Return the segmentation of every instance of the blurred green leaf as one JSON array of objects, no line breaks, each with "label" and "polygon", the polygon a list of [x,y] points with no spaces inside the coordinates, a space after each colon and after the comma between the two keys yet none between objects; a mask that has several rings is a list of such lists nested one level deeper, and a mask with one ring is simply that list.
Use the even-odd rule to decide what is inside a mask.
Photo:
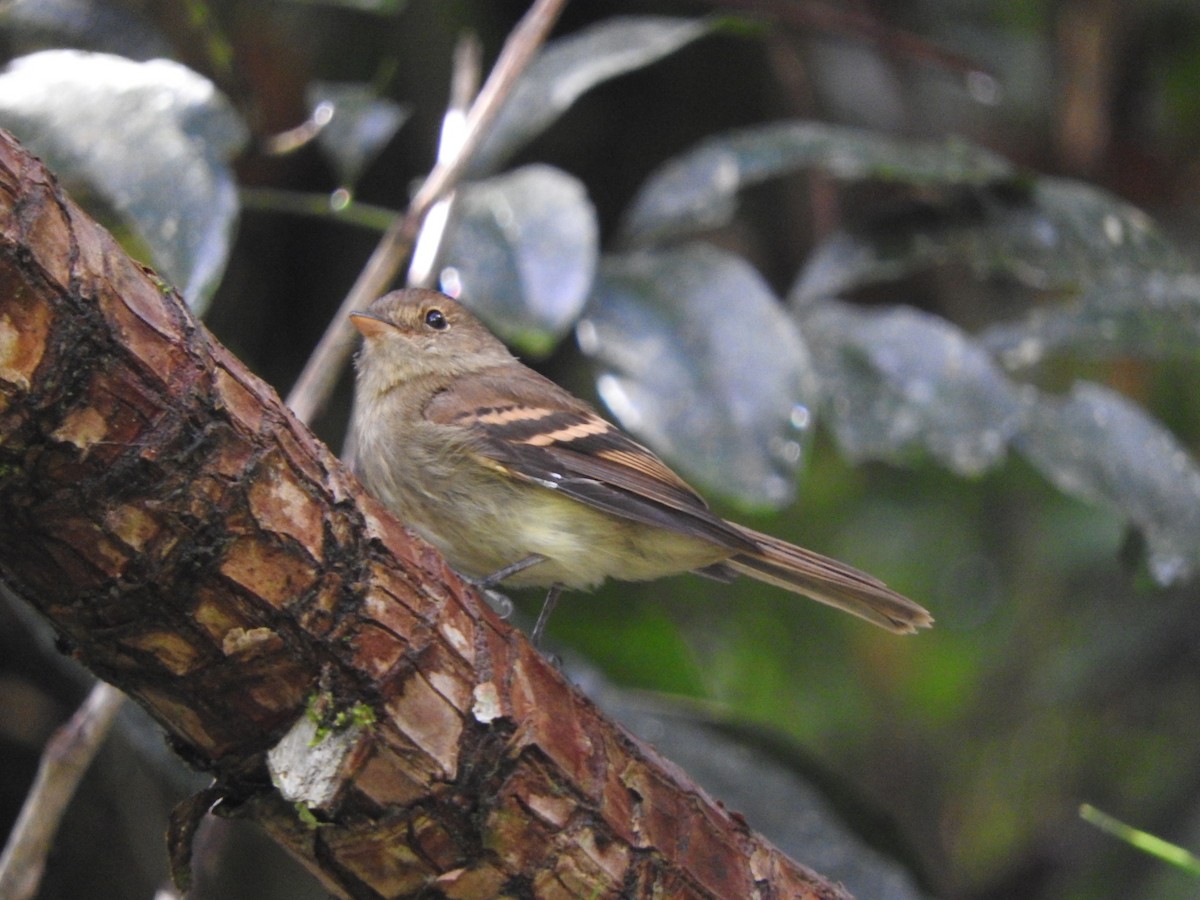
[{"label": "blurred green leaf", "polygon": [[582,184],[567,173],[547,165],[532,165],[483,181],[468,183],[460,189],[442,257],[441,281],[443,289],[463,299],[504,339],[532,355],[546,355],[577,320],[587,300],[597,264],[599,233],[595,212]]},{"label": "blurred green leaf", "polygon": [[600,83],[651,64],[710,32],[713,25],[703,20],[651,16],[629,17],[615,16],[571,35],[549,42],[520,79],[470,163],[469,174],[475,176],[491,173],[500,167],[519,149],[550,126],[583,94]]},{"label": "blurred green leaf", "polygon": [[1088,804],[1083,804],[1080,809],[1080,815],[1084,820],[1132,846],[1185,871],[1195,877],[1200,878],[1200,858],[1184,849],[1146,832],[1129,825]]},{"label": "blurred green leaf", "polygon": [[582,655],[593,665],[603,666],[606,672],[619,672],[622,684],[684,696],[696,696],[702,693],[698,662],[693,651],[661,604],[637,602],[623,595],[630,585],[619,584],[608,586],[607,594],[617,594],[619,598],[615,603],[596,602],[592,596],[568,598],[565,607],[550,621],[549,634]]},{"label": "blurred green leaf", "polygon": [[125,220],[152,254],[149,262],[177,284],[195,311],[202,312],[223,273],[238,213],[237,191],[229,163],[247,140],[246,126],[211,82],[179,64],[164,59],[141,63],[105,54],[60,50],[40,52],[14,61],[0,77],[0,120],[69,183],[84,183]]},{"label": "blurred green leaf", "polygon": [[669,250],[606,257],[601,265],[592,298],[576,331],[581,349],[596,362],[598,394],[621,423],[711,489],[748,504],[770,508],[786,504],[794,497],[795,479],[809,430],[814,389],[808,351],[782,306],[760,275],[740,257],[700,243]]}]

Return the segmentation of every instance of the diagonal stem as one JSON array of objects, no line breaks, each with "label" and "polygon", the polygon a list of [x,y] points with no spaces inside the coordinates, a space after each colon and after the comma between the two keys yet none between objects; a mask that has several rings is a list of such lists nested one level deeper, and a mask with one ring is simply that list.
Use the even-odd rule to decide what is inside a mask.
[{"label": "diagonal stem", "polygon": [[44,750],[37,774],[0,859],[0,896],[12,900],[26,900],[36,895],[55,834],[69,803],[95,755],[104,742],[125,695],[104,682],[96,682],[88,698],[67,723],[56,731]]},{"label": "diagonal stem", "polygon": [[508,38],[493,69],[468,113],[460,146],[452,157],[438,161],[413,198],[405,214],[389,227],[335,314],[288,396],[287,403],[300,420],[309,423],[324,406],[354,346],[354,331],[348,320],[349,312],[364,308],[390,285],[410,251],[424,216],[435,202],[460,179],[476,149],[520,76],[541,46],[565,5],[566,0],[536,0]]}]

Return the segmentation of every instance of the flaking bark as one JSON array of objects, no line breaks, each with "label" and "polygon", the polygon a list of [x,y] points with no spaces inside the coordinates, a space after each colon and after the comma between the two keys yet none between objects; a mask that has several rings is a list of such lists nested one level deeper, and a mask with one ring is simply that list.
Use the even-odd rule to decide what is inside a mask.
[{"label": "flaking bark", "polygon": [[0,577],[52,621],[83,663],[151,711],[189,762],[214,774],[226,809],[255,820],[340,896],[357,897],[846,897],[845,892],[784,856],[645,745],[609,721],[448,569],[436,552],[409,536],[259,381],[193,319],[174,291],[134,262],[66,197],[43,166],[0,131]]}]

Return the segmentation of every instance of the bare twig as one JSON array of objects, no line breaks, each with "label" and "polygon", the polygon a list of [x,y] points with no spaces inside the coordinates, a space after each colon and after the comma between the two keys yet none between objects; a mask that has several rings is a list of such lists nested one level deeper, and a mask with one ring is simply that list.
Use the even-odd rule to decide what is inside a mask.
[{"label": "bare twig", "polygon": [[353,330],[347,319],[350,312],[364,307],[390,285],[411,248],[422,221],[431,206],[460,179],[472,156],[517,80],[544,41],[567,0],[536,0],[508,38],[494,67],[467,116],[461,145],[453,159],[438,162],[413,198],[405,214],[388,229],[334,316],[289,395],[286,402],[301,421],[311,422],[327,400],[354,345]]},{"label": "bare twig", "polygon": [[[456,46],[449,105],[443,119],[438,152],[438,162],[452,161],[460,151],[469,110],[479,88],[481,46],[475,36],[464,36]],[[419,229],[412,252],[407,279],[408,286],[433,287],[435,280],[435,265],[445,236],[456,194],[452,187],[429,210]],[[357,450],[353,431],[348,431],[342,444],[341,457],[346,465],[353,469]]]},{"label": "bare twig", "polygon": [[[479,86],[481,48],[477,39],[470,35],[461,40],[456,48],[450,103],[443,119],[438,155],[438,161],[449,161],[458,154],[469,108]],[[434,282],[434,267],[445,233],[456,192],[450,189],[430,210],[421,228],[412,254],[407,281],[410,286],[431,287]]]},{"label": "bare twig", "polygon": [[294,152],[317,138],[333,119],[334,107],[332,103],[326,101],[318,104],[311,114],[305,121],[290,129],[270,136],[263,141],[262,146],[263,152],[269,155],[284,155]]},{"label": "bare twig", "polygon": [[106,683],[97,682],[88,698],[67,723],[55,732],[44,750],[38,771],[0,860],[0,896],[9,900],[25,900],[36,895],[46,860],[62,817],[91,761],[107,736],[125,695]]}]

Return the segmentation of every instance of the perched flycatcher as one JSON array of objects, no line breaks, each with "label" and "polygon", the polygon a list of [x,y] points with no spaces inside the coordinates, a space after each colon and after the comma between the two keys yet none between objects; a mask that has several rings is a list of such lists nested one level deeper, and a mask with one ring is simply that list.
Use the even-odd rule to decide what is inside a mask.
[{"label": "perched flycatcher", "polygon": [[534,633],[536,641],[561,588],[591,589],[608,578],[637,581],[691,571],[728,581],[740,573],[800,593],[902,634],[932,624],[928,612],[878,580],[847,565],[716,516],[698,494],[658,458],[573,395],[519,362],[478,320],[456,301],[434,290],[411,289],[392,292],[350,317],[366,340],[358,358],[354,422],[358,472],[367,488],[401,520],[438,548],[456,570],[485,584],[550,587],[550,593]]}]

